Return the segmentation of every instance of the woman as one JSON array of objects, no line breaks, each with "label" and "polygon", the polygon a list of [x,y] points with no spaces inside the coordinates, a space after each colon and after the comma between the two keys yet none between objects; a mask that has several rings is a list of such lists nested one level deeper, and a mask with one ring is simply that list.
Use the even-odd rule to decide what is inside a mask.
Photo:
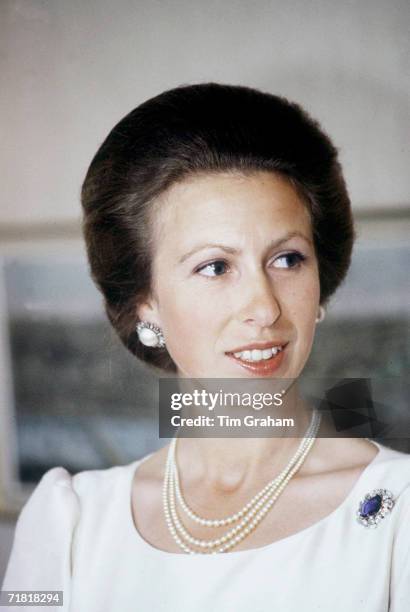
[{"label": "woman", "polygon": [[[335,147],[317,124],[300,107],[284,99],[249,88],[208,83],[169,90],[137,107],[112,130],[92,161],[82,190],[86,240],[92,275],[103,294],[109,319],[131,353],[157,371],[183,379],[219,378],[297,380],[309,358],[317,323],[323,318],[325,305],[347,274],[354,236],[351,209]],[[220,611],[331,610],[405,611],[410,605],[410,541],[407,528],[410,517],[410,457],[368,440],[324,437],[318,413],[299,400],[296,426],[291,437],[247,438],[183,438],[130,465],[71,475],[61,466],[46,473],[20,515],[4,589],[64,590],[64,610],[95,612],[114,610]],[[286,387],[290,398],[296,387]],[[284,413],[296,404],[288,401]]]}]

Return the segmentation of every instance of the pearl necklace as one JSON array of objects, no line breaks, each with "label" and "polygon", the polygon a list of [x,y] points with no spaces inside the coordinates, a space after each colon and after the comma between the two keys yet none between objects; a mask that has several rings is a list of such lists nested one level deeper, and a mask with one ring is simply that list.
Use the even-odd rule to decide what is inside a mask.
[{"label": "pearl necklace", "polygon": [[[313,445],[320,425],[321,414],[314,410],[310,424],[296,452],[287,465],[278,476],[271,481],[258,493],[239,511],[230,516],[220,519],[205,519],[194,512],[185,501],[181,493],[178,471],[175,454],[177,437],[171,441],[168,452],[163,485],[163,504],[165,519],[169,530],[174,540],[181,549],[190,554],[205,553],[222,553],[232,548],[252,532],[266,515],[293,476],[300,468]],[[213,540],[204,540],[193,537],[181,522],[176,509],[176,501],[176,497],[182,510],[195,522],[208,527],[218,527],[231,524],[240,521],[236,526],[230,529],[222,536]],[[198,550],[191,547],[195,546]]]}]

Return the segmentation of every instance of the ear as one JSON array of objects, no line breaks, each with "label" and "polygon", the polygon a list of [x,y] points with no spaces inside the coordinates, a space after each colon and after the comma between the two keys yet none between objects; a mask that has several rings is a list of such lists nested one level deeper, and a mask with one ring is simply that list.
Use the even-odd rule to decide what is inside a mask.
[{"label": "ear", "polygon": [[157,302],[154,297],[150,297],[145,300],[137,304],[136,313],[138,320],[147,322],[152,323],[158,327],[162,329],[162,325]]}]

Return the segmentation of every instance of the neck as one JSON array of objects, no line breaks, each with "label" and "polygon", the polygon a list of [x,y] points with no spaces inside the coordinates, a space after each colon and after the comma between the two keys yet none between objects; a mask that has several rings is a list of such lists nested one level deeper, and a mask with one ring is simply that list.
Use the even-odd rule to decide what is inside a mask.
[{"label": "neck", "polygon": [[[242,488],[263,485],[282,470],[296,451],[310,424],[312,413],[310,406],[301,398],[298,390],[295,385],[286,395],[288,400],[278,409],[270,411],[271,416],[285,418],[294,417],[294,427],[283,427],[275,431],[275,437],[241,438],[236,437],[224,438],[178,438],[176,454],[178,467],[185,482],[200,482],[205,486],[222,493],[232,493]],[[255,417],[266,416],[270,412],[265,411],[255,412]]]}]

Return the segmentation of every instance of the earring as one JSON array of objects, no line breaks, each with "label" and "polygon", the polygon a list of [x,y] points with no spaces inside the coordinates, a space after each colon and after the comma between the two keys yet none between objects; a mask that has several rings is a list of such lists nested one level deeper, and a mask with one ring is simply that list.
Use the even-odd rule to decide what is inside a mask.
[{"label": "earring", "polygon": [[318,323],[322,322],[325,317],[326,313],[326,311],[324,307],[320,305],[319,307],[318,316],[316,319],[316,323]]},{"label": "earring", "polygon": [[149,322],[137,322],[136,329],[139,339],[143,345],[150,347],[161,348],[165,347],[165,340],[161,329],[155,325]]}]

